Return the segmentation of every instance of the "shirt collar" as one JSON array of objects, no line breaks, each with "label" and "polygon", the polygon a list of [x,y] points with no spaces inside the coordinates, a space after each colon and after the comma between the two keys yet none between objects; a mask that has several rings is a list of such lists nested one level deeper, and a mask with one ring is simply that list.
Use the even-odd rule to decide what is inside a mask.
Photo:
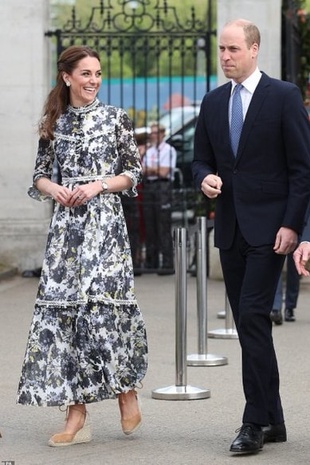
[{"label": "shirt collar", "polygon": [[[258,68],[258,66],[253,73],[246,79],[242,82],[242,86],[249,92],[253,94],[261,78],[262,74]],[[232,88],[231,93],[233,93],[234,89],[237,84],[236,82],[232,80]]]}]

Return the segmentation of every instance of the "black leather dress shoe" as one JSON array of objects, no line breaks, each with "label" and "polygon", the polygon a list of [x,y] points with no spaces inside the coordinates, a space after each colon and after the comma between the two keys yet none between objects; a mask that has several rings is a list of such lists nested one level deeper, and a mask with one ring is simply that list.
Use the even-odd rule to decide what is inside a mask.
[{"label": "black leather dress shoe", "polygon": [[250,423],[244,423],[241,428],[238,435],[231,445],[230,451],[236,453],[255,453],[259,451],[263,448],[263,433],[262,429]]},{"label": "black leather dress shoe", "polygon": [[285,308],[285,321],[288,322],[293,322],[295,321],[294,310],[292,309],[287,308],[286,310]]},{"label": "black leather dress shoe", "polygon": [[280,424],[267,426],[262,428],[263,433],[264,437],[264,443],[273,442],[285,442],[287,441],[287,437],[286,428],[284,423]]},{"label": "black leather dress shoe", "polygon": [[283,321],[282,313],[281,310],[277,310],[273,309],[270,313],[270,317],[271,321],[275,323],[277,325],[282,325]]}]

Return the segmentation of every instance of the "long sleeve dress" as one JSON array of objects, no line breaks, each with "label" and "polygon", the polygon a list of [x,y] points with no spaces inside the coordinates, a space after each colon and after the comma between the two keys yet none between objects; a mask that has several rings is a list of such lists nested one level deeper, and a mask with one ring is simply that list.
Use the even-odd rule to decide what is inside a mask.
[{"label": "long sleeve dress", "polygon": [[[131,251],[120,197],[118,193],[99,194],[84,205],[70,208],[56,203],[50,226],[35,306],[17,396],[17,403],[44,406],[71,405],[77,403],[89,403],[115,397],[118,393],[130,391],[144,378],[147,368],[147,342],[145,324],[135,297]],[[141,178],[141,165],[129,118],[124,110],[104,104],[96,99],[91,105],[78,108],[69,106],[57,121],[53,141],[40,139],[34,174],[34,182],[43,176],[51,178],[55,159],[58,163],[63,184],[72,189],[77,185],[124,173],[132,179],[134,186],[122,194],[136,196],[135,186]],[[45,196],[33,187],[29,191],[30,196],[39,200],[46,200]]]}]

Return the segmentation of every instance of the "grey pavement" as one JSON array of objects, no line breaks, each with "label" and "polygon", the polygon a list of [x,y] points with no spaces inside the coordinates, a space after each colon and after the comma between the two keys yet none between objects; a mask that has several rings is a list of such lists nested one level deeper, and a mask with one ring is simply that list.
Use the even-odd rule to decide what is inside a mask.
[{"label": "grey pavement", "polygon": [[[56,408],[42,408],[16,405],[15,396],[38,282],[37,278],[23,278],[17,275],[0,279],[0,406],[0,430],[2,434],[0,441],[0,463],[8,465],[140,465],[163,465],[175,463],[181,465],[231,464],[239,461],[246,465],[293,465],[310,463],[310,371],[309,354],[310,316],[309,309],[310,279],[302,279],[296,322],[274,327],[274,338],[277,351],[281,378],[281,391],[288,433],[288,443],[267,444],[259,454],[248,456],[234,456],[229,451],[230,444],[236,435],[235,431],[240,425],[244,402],[241,384],[240,351],[238,339],[208,338],[207,353],[227,357],[229,363],[225,366],[203,367],[187,367],[185,374],[187,386],[210,390],[210,398],[198,400],[159,400],[152,398],[152,391],[176,384],[175,327],[175,276],[142,275],[136,278],[136,293],[147,325],[149,342],[149,369],[142,389],[139,394],[142,403],[143,423],[139,431],[128,437],[121,432],[117,401],[111,400],[87,406],[93,426],[93,439],[92,443],[56,449],[47,446],[47,439],[62,428],[65,415]],[[208,280],[207,293],[208,299],[208,330],[225,328],[225,320],[217,319],[217,312],[224,310],[225,296],[223,281]],[[187,354],[198,352],[196,289],[196,279],[189,275],[187,289]]]}]

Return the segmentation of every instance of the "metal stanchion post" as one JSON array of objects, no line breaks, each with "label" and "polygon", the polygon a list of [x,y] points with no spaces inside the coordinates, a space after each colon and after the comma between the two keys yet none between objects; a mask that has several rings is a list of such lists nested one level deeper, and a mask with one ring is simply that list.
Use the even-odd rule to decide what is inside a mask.
[{"label": "metal stanchion post", "polygon": [[212,354],[208,354],[207,345],[207,275],[207,221],[206,217],[197,217],[197,223],[198,227],[196,235],[196,252],[197,274],[196,283],[197,281],[197,302],[198,336],[198,354],[192,354],[187,357],[187,365],[192,366],[215,366],[226,365],[228,361],[227,357]]},{"label": "metal stanchion post", "polygon": [[187,317],[187,270],[186,247],[186,228],[178,228],[176,231],[175,250],[176,260],[176,327],[176,384],[168,387],[157,389],[152,391],[152,398],[162,400],[187,400],[204,399],[210,397],[210,390],[203,389],[187,385],[186,358],[187,327],[186,323]]},{"label": "metal stanchion post", "polygon": [[231,309],[229,303],[226,291],[225,293],[225,328],[223,329],[219,329],[211,331],[208,332],[208,337],[213,338],[238,339],[238,334],[235,328],[235,326]]}]

